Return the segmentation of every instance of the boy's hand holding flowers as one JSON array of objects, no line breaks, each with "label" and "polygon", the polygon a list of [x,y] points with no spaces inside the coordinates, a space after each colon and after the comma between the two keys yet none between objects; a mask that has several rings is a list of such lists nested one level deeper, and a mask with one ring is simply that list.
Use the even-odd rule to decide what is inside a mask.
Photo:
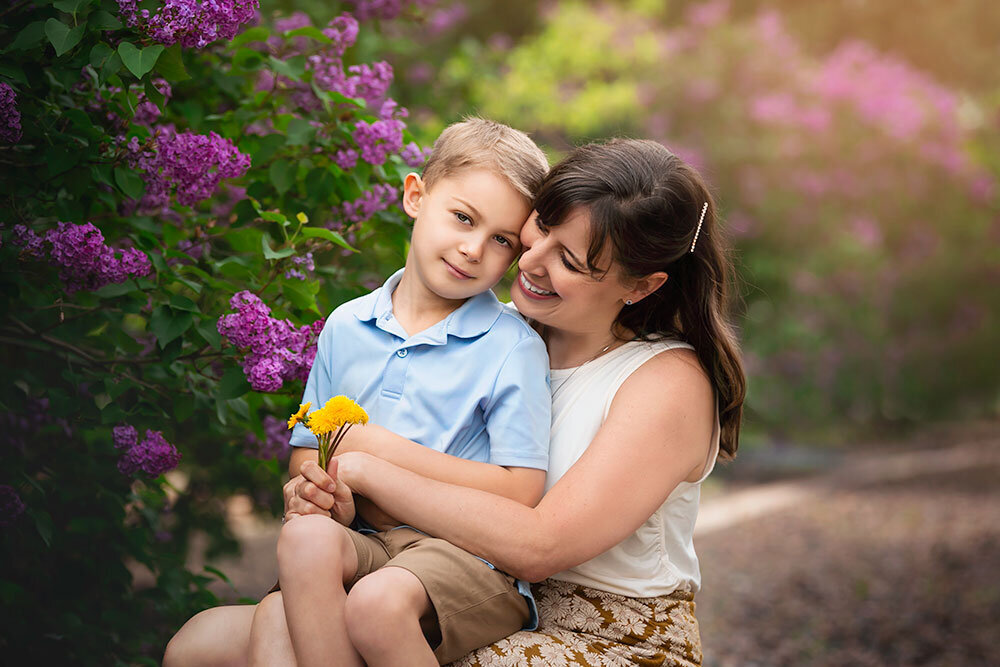
[{"label": "boy's hand holding flowers", "polygon": [[346,432],[355,424],[368,424],[368,415],[360,405],[345,396],[340,395],[329,399],[323,407],[308,414],[311,403],[302,404],[297,412],[288,419],[288,428],[292,429],[297,423],[301,423],[316,436],[319,443],[318,465],[325,470]]}]

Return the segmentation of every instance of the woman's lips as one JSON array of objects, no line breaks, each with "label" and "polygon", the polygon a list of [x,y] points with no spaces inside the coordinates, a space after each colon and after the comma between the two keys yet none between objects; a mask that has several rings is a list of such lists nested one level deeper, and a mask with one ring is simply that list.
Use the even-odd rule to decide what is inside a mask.
[{"label": "woman's lips", "polygon": [[544,290],[530,281],[523,272],[518,272],[517,282],[518,286],[523,294],[529,298],[535,300],[548,300],[558,297],[556,293],[548,290]]}]

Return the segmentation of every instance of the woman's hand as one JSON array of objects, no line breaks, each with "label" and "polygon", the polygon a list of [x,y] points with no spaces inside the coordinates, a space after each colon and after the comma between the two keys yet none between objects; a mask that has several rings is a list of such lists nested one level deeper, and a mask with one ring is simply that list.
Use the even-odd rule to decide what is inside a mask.
[{"label": "woman's hand", "polygon": [[309,460],[302,464],[299,475],[291,479],[285,484],[283,489],[285,504],[285,521],[289,520],[297,516],[312,514],[330,516],[346,526],[353,520],[355,512],[352,493],[349,487],[337,479],[338,464],[335,460],[331,462],[329,473],[318,466],[316,462]]}]

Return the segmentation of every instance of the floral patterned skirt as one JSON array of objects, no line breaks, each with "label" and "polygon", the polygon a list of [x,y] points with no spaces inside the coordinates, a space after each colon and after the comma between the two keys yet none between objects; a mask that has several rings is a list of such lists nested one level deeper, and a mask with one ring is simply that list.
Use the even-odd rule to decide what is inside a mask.
[{"label": "floral patterned skirt", "polygon": [[539,612],[539,628],[534,631],[520,631],[500,641],[475,651],[451,667],[577,666],[592,667],[629,665],[695,667],[701,665],[702,653],[693,594],[678,592],[667,596],[651,598],[631,598],[565,582],[548,580],[532,586]]}]

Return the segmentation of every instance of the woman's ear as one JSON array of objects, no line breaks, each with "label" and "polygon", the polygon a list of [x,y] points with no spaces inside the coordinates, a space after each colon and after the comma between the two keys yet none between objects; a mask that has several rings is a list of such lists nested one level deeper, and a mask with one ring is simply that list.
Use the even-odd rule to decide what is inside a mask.
[{"label": "woman's ear", "polygon": [[638,302],[661,287],[668,280],[668,273],[662,272],[655,272],[644,277],[636,280],[632,289],[622,297],[627,305],[632,305]]},{"label": "woman's ear", "polygon": [[425,193],[425,186],[420,176],[413,171],[405,176],[403,194],[403,206],[404,210],[410,217],[415,218],[419,210],[422,198]]}]

